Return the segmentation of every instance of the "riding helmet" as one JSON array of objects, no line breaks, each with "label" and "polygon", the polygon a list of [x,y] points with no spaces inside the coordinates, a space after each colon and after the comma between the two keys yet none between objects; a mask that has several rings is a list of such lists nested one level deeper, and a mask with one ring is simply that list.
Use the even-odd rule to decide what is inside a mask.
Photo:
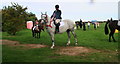
[{"label": "riding helmet", "polygon": [[59,8],[59,5],[55,5],[55,8]]}]

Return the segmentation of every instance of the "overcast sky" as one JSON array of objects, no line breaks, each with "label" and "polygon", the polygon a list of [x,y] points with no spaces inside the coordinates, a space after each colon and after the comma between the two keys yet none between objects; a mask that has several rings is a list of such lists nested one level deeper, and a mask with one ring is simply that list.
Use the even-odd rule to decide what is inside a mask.
[{"label": "overcast sky", "polygon": [[65,19],[70,19],[75,21],[80,19],[85,20],[106,20],[112,17],[113,19],[117,19],[118,17],[118,1],[120,0],[63,0],[65,1],[59,0],[2,0],[2,2],[1,0],[2,4],[0,4],[0,9],[2,9],[4,5],[5,6],[12,5],[9,3],[14,2],[15,2],[25,7],[26,7],[27,5],[28,9],[27,11],[36,14],[37,18],[40,19],[41,12],[47,12],[47,13],[50,17],[55,9],[54,7],[57,3],[58,4],[60,5],[60,9],[62,12],[62,18]]}]

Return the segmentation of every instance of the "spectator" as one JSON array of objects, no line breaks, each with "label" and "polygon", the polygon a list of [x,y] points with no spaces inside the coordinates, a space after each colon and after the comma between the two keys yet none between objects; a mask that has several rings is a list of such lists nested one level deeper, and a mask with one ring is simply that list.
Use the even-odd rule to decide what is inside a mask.
[{"label": "spectator", "polygon": [[88,29],[90,29],[90,21],[88,21]]}]

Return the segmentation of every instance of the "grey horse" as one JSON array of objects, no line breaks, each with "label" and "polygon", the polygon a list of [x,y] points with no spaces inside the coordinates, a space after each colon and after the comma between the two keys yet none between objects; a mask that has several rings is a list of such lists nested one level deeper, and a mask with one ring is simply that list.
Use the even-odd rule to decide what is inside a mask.
[{"label": "grey horse", "polygon": [[[67,19],[60,22],[61,25],[59,27],[59,33],[56,34],[59,34],[65,32],[67,32],[68,37],[68,41],[67,45],[71,44],[70,43],[70,31],[72,33],[75,39],[75,45],[79,44],[78,43],[75,32],[74,31],[74,22],[70,20]],[[48,32],[51,38],[52,42],[51,50],[52,49],[53,49],[55,45],[54,41],[55,29],[54,21],[50,21],[50,17],[48,17],[47,13],[43,14],[42,12],[41,15],[41,19],[45,20],[40,22],[43,23],[45,22],[47,32]]]}]

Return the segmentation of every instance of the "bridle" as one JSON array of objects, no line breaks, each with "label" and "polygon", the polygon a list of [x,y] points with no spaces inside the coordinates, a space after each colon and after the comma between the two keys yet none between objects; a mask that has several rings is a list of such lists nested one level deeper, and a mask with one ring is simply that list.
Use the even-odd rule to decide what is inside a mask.
[{"label": "bridle", "polygon": [[[45,15],[44,19],[45,23],[48,23],[48,18],[47,14],[42,14],[41,16],[42,18],[42,15]],[[46,24],[46,27],[51,27],[52,28],[51,24],[52,22],[51,20],[50,22],[47,26]]]},{"label": "bridle", "polygon": [[[42,21],[43,20],[47,23],[48,22],[48,18],[46,14],[42,14],[41,17]],[[43,17],[43,15],[44,15],[44,16]]]}]

